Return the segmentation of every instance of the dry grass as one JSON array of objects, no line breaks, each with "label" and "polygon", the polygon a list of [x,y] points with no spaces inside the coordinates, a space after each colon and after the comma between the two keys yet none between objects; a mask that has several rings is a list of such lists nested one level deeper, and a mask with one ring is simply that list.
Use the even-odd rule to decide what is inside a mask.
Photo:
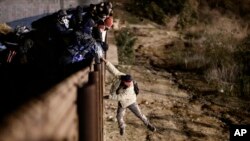
[{"label": "dry grass", "polygon": [[[222,89],[226,94],[241,95],[249,95],[249,92],[245,89],[249,88],[249,82],[245,75],[242,76],[242,71],[241,67],[242,65],[246,66],[246,63],[239,62],[235,56],[238,47],[241,43],[248,35],[248,28],[247,24],[244,24],[242,20],[235,17],[224,15],[217,13],[214,18],[210,18],[209,24],[202,22],[198,25],[194,25],[190,28],[186,28],[182,30],[182,34],[184,35],[182,39],[178,39],[172,43],[172,45],[167,44],[165,48],[163,46],[160,50],[162,51],[157,53],[157,49],[152,51],[154,56],[152,60],[154,66],[162,67],[168,70],[178,71],[193,72],[203,75],[203,76],[209,84],[216,84],[218,89]],[[207,14],[209,15],[217,12],[213,11],[209,11]],[[240,92],[239,89],[243,89],[244,92]],[[243,55],[244,51],[238,54]]]},{"label": "dry grass", "polygon": [[[198,51],[193,49],[191,59],[193,56],[196,60],[206,60],[201,62],[201,64],[196,63],[195,67],[199,68],[200,65],[206,66],[203,71],[204,76],[208,82],[217,84],[217,87],[226,90],[227,93],[237,95],[241,95],[247,92],[240,92],[239,89],[243,89],[240,85],[245,85],[244,89],[249,88],[248,87],[248,81],[242,81],[242,72],[241,65],[245,66],[235,58],[235,55],[238,51],[238,47],[242,42],[249,35],[248,28],[248,24],[244,23],[244,21],[236,16],[231,14],[227,15],[223,14],[216,10],[205,9],[199,14],[200,23],[199,25],[195,25],[189,28],[184,31],[185,37],[184,36],[185,41],[189,43],[192,48],[196,48],[200,47],[204,49],[198,52]],[[183,56],[185,57],[185,61],[191,58]],[[205,21],[200,19],[206,19]],[[240,56],[243,55],[242,52]]]},{"label": "dry grass", "polygon": [[[244,52],[239,53],[237,48],[241,43],[249,34],[249,29],[248,25],[238,12],[231,9],[236,1],[232,0],[228,1],[220,0],[219,5],[215,6],[216,1],[205,1],[189,0],[178,13],[178,19],[177,17],[176,27],[181,27],[179,31],[184,38],[180,39],[178,38],[172,39],[168,39],[166,34],[164,39],[160,36],[165,33],[160,31],[157,37],[153,31],[148,30],[145,35],[157,38],[153,40],[147,37],[142,37],[147,39],[141,39],[150,42],[154,42],[155,44],[148,43],[149,45],[142,43],[139,45],[143,47],[139,52],[141,56],[145,57],[152,65],[173,71],[181,71],[195,73],[203,76],[207,82],[216,84],[218,88],[222,88],[231,94],[241,95],[241,93],[248,93],[249,83],[248,79],[249,74],[246,75],[241,66],[247,66],[247,64],[241,61],[238,61],[235,57],[236,53],[243,55]],[[247,11],[250,7],[242,6],[248,2],[242,0],[240,7]],[[152,16],[148,19],[154,19]],[[162,43],[163,39],[166,43]],[[156,10],[151,9],[151,12]],[[126,54],[122,55],[126,57]],[[244,60],[249,60],[245,58]]]},{"label": "dry grass", "polygon": [[[167,140],[228,140],[229,137],[228,124],[249,124],[249,102],[245,99],[230,96],[229,93],[238,94],[241,92],[234,90],[240,90],[245,93],[249,93],[250,87],[250,78],[245,75],[241,82],[243,85],[238,86],[238,73],[242,73],[242,68],[238,65],[244,60],[249,60],[248,53],[238,61],[235,60],[235,54],[238,46],[247,35],[247,27],[239,19],[224,15],[219,12],[214,16],[215,11],[208,10],[206,14],[210,16],[207,22],[202,21],[198,21],[199,24],[189,26],[189,28],[183,28],[182,32],[178,31],[170,31],[164,28],[159,29],[157,27],[149,29],[138,26],[137,40],[135,44],[137,59],[137,66],[133,67],[135,73],[131,73],[140,83],[140,88],[143,92],[139,97],[138,102],[144,114],[148,115],[153,124],[157,126],[159,130],[155,133],[147,132],[140,122],[137,123],[135,116],[128,115],[126,121],[129,124],[125,138],[120,138],[116,123],[106,122],[108,125],[107,140]],[[172,69],[171,77],[165,77],[159,74],[160,70],[164,71]],[[146,66],[147,62],[153,64],[153,69],[157,72],[146,70],[139,65]],[[185,88],[185,92],[179,93]],[[250,46],[247,43],[244,47]],[[201,19],[200,14],[197,19]],[[245,51],[238,53],[241,55]],[[170,79],[172,83],[167,83]],[[207,17],[204,13],[203,18]],[[113,108],[108,109],[110,112]],[[184,38],[180,38],[183,34]]]}]

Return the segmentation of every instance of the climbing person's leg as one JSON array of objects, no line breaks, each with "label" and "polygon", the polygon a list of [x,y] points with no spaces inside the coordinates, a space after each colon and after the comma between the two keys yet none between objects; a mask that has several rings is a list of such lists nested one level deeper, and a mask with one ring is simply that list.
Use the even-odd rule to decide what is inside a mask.
[{"label": "climbing person's leg", "polygon": [[147,127],[148,129],[152,131],[156,131],[156,129],[149,121],[146,117],[146,116],[142,114],[139,107],[137,103],[134,103],[129,106],[127,107],[139,118],[140,118]]},{"label": "climbing person's leg", "polygon": [[118,125],[120,129],[120,135],[123,135],[125,131],[125,126],[126,126],[123,118],[125,114],[126,109],[122,107],[120,103],[118,103],[117,115],[116,116],[118,123]]}]

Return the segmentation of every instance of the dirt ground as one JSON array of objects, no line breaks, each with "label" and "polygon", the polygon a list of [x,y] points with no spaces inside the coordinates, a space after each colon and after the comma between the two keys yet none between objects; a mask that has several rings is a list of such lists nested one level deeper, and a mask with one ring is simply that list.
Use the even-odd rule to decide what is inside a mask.
[{"label": "dirt ground", "polygon": [[[127,125],[125,135],[120,137],[119,133],[118,124],[116,119],[117,101],[105,100],[104,117],[104,131],[105,141],[176,141],[204,140],[209,141],[229,140],[229,124],[250,124],[250,110],[243,106],[250,104],[250,102],[245,101],[232,97],[227,97],[217,94],[198,97],[194,97],[193,92],[180,88],[174,76],[166,71],[153,69],[153,68],[143,64],[150,60],[160,58],[164,45],[172,40],[176,38],[182,38],[174,31],[164,30],[152,25],[148,26],[142,25],[130,25],[131,28],[134,28],[139,36],[138,37],[135,47],[137,54],[136,60],[139,65],[131,66],[120,66],[120,69],[134,76],[135,80],[139,82],[140,92],[138,96],[138,103],[142,111],[157,128],[156,132],[150,132],[134,114],[128,110],[126,111],[125,120]],[[108,94],[110,86],[109,81],[111,79],[107,79],[106,94]],[[139,46],[143,44],[140,48]]]},{"label": "dirt ground", "polygon": [[[134,46],[136,58],[135,65],[131,66],[122,65],[118,65],[120,70],[126,73],[130,73],[139,84],[140,92],[137,100],[142,112],[157,128],[156,132],[149,131],[143,124],[131,111],[127,110],[124,120],[127,125],[125,134],[120,137],[118,125],[116,118],[117,102],[109,100],[104,100],[104,140],[107,141],[191,141],[195,140],[206,141],[222,141],[229,140],[229,128],[231,124],[250,124],[250,101],[246,99],[241,99],[226,94],[221,90],[209,88],[199,76],[177,72],[168,72],[163,69],[153,67],[152,64],[156,64],[163,67],[165,62],[172,64],[166,61],[166,48],[171,48],[171,43],[176,40],[181,40],[184,38],[174,28],[177,21],[177,17],[173,17],[167,25],[163,27],[149,21],[141,21],[131,24],[125,20],[128,16],[130,21],[137,21],[131,17],[126,15],[129,14],[119,9],[115,11],[117,15],[116,17],[120,17],[120,27],[125,27],[130,28],[135,35],[137,39]],[[111,79],[109,74],[106,83],[106,88],[105,95],[109,94],[110,85]],[[109,34],[109,43],[112,43],[112,47],[116,47],[112,30]],[[188,88],[199,87],[199,91],[208,91],[208,93],[198,93]],[[215,24],[215,26],[221,29],[225,24]],[[118,52],[108,52],[112,56]],[[220,23],[232,23],[223,21]],[[116,5],[122,5],[120,2]],[[209,29],[215,29],[214,26]],[[230,29],[225,26],[228,31]],[[218,18],[215,19],[218,23]],[[208,30],[212,32],[213,30]]]}]

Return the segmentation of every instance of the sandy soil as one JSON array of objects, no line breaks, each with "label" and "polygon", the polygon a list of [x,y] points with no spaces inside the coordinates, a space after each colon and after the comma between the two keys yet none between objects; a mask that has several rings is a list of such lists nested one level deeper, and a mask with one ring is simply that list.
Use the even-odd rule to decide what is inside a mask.
[{"label": "sandy soil", "polygon": [[[125,116],[125,121],[127,125],[125,135],[120,137],[116,116],[117,101],[105,100],[104,117],[104,127],[105,141],[176,141],[203,140],[210,141],[229,140],[229,124],[245,124],[250,123],[249,118],[250,116],[249,109],[245,109],[244,106],[250,103],[236,98],[217,95],[215,95],[208,97],[194,97],[192,92],[182,89],[180,89],[173,76],[167,72],[159,70],[157,71],[146,65],[140,65],[136,66],[121,66],[122,70],[126,70],[126,73],[131,73],[139,83],[140,93],[138,96],[138,102],[142,111],[157,128],[156,132],[149,131],[138,118],[133,115],[128,109]],[[160,29],[151,25],[149,26],[131,25],[138,37],[135,47],[137,54],[137,60],[139,65],[153,58],[161,62],[161,56],[164,52],[163,47],[168,43],[177,38],[181,38],[179,34],[174,31]],[[110,87],[109,80],[111,79],[107,79],[106,93],[107,95]]]},{"label": "sandy soil", "polygon": [[142,111],[157,128],[157,132],[152,132],[148,130],[138,118],[137,118],[128,110],[125,117],[125,120],[127,124],[125,136],[120,137],[117,122],[115,117],[117,102],[113,101],[105,101],[105,112],[104,116],[105,126],[105,137],[106,141],[150,141],[183,140],[212,140],[210,141],[219,140],[226,140],[229,138],[227,129],[225,129],[225,124],[217,118],[211,112],[204,109],[204,105],[199,102],[190,102],[190,95],[186,91],[180,90],[170,79],[169,81],[170,74],[161,72],[152,71],[142,67],[135,66],[131,69],[131,73],[139,83],[141,92],[138,96],[138,102]]}]

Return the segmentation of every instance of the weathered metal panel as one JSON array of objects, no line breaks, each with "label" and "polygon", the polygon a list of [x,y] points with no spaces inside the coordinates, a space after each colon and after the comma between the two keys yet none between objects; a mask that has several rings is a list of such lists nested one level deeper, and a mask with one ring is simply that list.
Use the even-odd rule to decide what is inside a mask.
[{"label": "weathered metal panel", "polygon": [[32,141],[51,140],[56,141],[67,140],[71,140],[73,141],[78,139],[78,124],[77,103],[77,94],[78,88],[87,83],[88,79],[89,68],[78,72],[74,74],[55,86],[41,97],[33,99],[18,109],[12,114],[6,118],[4,123],[0,124],[0,140],[7,141]]}]

